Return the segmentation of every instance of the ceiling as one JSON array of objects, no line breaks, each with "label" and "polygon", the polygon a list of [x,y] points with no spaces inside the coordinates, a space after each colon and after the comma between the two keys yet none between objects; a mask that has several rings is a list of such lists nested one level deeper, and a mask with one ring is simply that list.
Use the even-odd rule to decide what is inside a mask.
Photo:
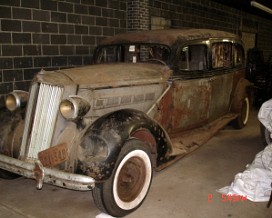
[{"label": "ceiling", "polygon": [[[272,19],[272,14],[270,14],[258,8],[251,6],[251,0],[212,0],[212,1],[225,5],[232,7],[245,12],[259,16],[260,16],[267,19]],[[267,7],[271,9],[272,11],[272,0],[254,0],[254,1]]]}]

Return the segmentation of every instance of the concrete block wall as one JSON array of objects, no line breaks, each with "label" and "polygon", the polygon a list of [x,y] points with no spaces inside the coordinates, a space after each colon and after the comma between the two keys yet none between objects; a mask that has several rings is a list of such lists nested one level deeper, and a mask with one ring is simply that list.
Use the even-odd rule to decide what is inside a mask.
[{"label": "concrete block wall", "polygon": [[126,29],[130,32],[142,30],[146,30],[150,29],[150,22],[149,9],[148,0],[128,0],[128,12],[127,16],[128,22],[128,29]]},{"label": "concrete block wall", "polygon": [[127,7],[126,0],[32,0],[2,0],[0,3],[0,105],[3,104],[4,95],[15,89],[28,90],[30,82],[34,75],[42,69],[51,70],[90,64],[92,58],[93,50],[99,40],[104,37],[113,35],[121,32],[125,32],[127,27],[126,20]]},{"label": "concrete block wall", "polygon": [[235,33],[239,32],[240,17],[238,11],[232,8],[219,4],[213,2],[209,0],[185,0],[181,1],[177,0],[149,0],[150,8],[150,16],[158,17],[162,17],[168,20],[171,20],[171,28],[182,28],[186,27],[199,28],[207,28],[223,30]]},{"label": "concrete block wall", "polygon": [[[263,52],[265,62],[266,60],[267,62],[269,58],[272,62],[272,43],[271,39],[272,33],[272,21],[268,22],[267,21],[267,20],[256,18],[259,22],[257,38],[257,47],[261,49]],[[262,21],[264,22],[261,22]]]},{"label": "concrete block wall", "polygon": [[241,36],[242,33],[255,34],[257,39],[256,42],[256,46],[263,51],[265,59],[266,61],[272,54],[272,44],[270,39],[272,34],[272,20],[251,15],[230,7],[208,0],[149,0],[150,12],[150,17],[160,17],[166,20],[171,20],[171,28],[182,28],[186,27],[201,28],[208,28],[222,30],[237,34]]},{"label": "concrete block wall", "polygon": [[161,29],[167,29],[171,28],[171,21],[170,19],[166,19],[162,17],[157,17],[151,16],[151,28],[152,30]]},{"label": "concrete block wall", "polygon": [[34,75],[42,69],[51,70],[90,64],[94,48],[101,38],[114,35],[121,32],[151,29],[151,18],[156,25],[155,29],[164,24],[164,28],[181,28],[185,27],[200,28],[209,28],[223,30],[239,34],[245,32],[257,34],[257,46],[264,51],[265,58],[272,54],[272,45],[271,41],[272,27],[272,21],[270,20],[242,13],[238,10],[216,3],[210,0],[96,0],[1,0],[0,5],[0,105],[1,107],[5,95],[14,89],[28,90],[30,82]]}]

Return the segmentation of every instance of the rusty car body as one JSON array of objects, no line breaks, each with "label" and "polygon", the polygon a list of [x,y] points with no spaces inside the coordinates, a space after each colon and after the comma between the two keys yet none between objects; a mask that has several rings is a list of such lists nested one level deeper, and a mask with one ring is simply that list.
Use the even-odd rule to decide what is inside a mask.
[{"label": "rusty car body", "polygon": [[219,130],[231,122],[239,129],[247,124],[249,109],[249,101],[247,89],[251,84],[245,79],[244,52],[241,40],[234,34],[221,31],[205,29],[187,29],[179,30],[173,29],[120,34],[103,40],[94,52],[94,64],[89,66],[38,73],[33,80],[29,93],[16,89],[6,97],[6,105],[9,110],[1,113],[0,142],[0,175],[5,178],[11,178],[20,175],[37,180],[37,188],[41,189],[44,183],[77,190],[92,190],[94,201],[101,210],[113,216],[124,216],[138,208],[146,197],[151,183],[153,170],[160,170],[202,145]]}]

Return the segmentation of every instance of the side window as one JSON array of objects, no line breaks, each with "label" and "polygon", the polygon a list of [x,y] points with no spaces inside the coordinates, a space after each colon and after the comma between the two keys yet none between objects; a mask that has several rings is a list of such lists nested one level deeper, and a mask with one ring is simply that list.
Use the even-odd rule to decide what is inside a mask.
[{"label": "side window", "polygon": [[234,57],[233,58],[234,62],[234,66],[238,66],[243,65],[244,61],[244,50],[242,46],[238,44],[234,44],[234,48],[232,49],[234,49],[233,53]]},{"label": "side window", "polygon": [[220,43],[216,43],[212,44],[212,68],[216,69],[217,68],[228,68],[232,66],[232,49],[232,44],[228,42],[218,42]]},{"label": "side window", "polygon": [[188,45],[190,46],[183,47],[181,50],[179,57],[179,66],[180,70],[188,70],[192,71],[195,70],[202,70],[207,69],[207,49],[206,45]]}]

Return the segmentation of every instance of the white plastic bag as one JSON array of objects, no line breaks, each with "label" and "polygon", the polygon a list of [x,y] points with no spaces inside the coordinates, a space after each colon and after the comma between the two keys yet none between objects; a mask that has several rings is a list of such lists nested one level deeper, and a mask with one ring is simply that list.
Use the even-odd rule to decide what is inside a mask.
[{"label": "white plastic bag", "polygon": [[271,192],[272,172],[272,144],[269,145],[262,151],[257,154],[252,164],[248,165],[246,170],[242,173],[238,173],[235,178],[231,185],[217,190],[220,193],[227,195],[234,195],[234,194],[238,195],[247,196],[247,200],[248,199],[255,202],[265,202],[269,200]]}]

